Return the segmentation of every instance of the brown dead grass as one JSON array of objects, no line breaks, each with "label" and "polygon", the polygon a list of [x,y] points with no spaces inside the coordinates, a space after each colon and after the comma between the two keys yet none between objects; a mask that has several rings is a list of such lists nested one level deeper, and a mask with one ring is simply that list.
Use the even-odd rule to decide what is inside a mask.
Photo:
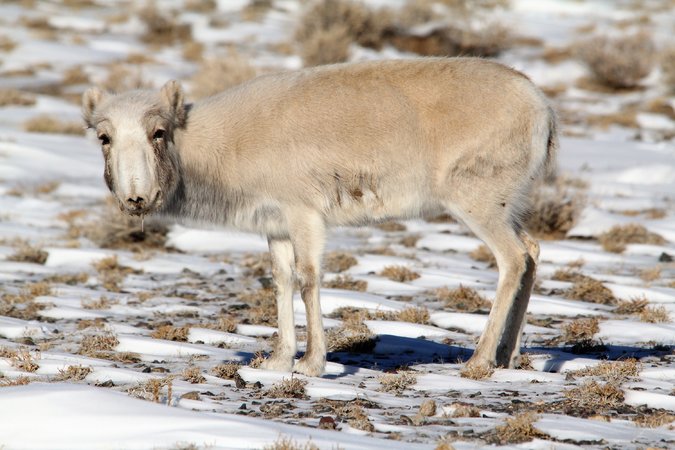
[{"label": "brown dead grass", "polygon": [[118,93],[136,89],[150,88],[151,84],[145,80],[139,67],[117,64],[110,67],[106,79],[98,86],[109,91]]},{"label": "brown dead grass", "polygon": [[379,275],[387,278],[393,281],[402,282],[408,282],[420,278],[420,274],[416,272],[407,267],[403,266],[397,266],[387,266],[383,268]]},{"label": "brown dead grass", "polygon": [[581,184],[563,177],[558,177],[554,180],[540,185],[534,189],[532,195],[531,208],[525,224],[526,229],[536,237],[543,239],[562,239],[574,225],[585,204],[585,197],[582,192]]},{"label": "brown dead grass", "polygon": [[364,292],[367,290],[367,281],[354,279],[349,275],[340,275],[332,279],[323,282],[323,287],[327,288],[336,289],[341,289]]},{"label": "brown dead grass", "polygon": [[162,325],[155,330],[151,333],[151,337],[158,339],[168,340],[170,341],[187,342],[190,328],[189,326],[176,327],[172,325]]},{"label": "brown dead grass", "polygon": [[381,386],[379,390],[385,392],[401,395],[405,390],[409,388],[417,382],[417,377],[415,372],[409,371],[402,371],[395,374],[385,374],[378,377],[378,380]]},{"label": "brown dead grass", "polygon": [[121,284],[126,276],[129,274],[138,272],[128,267],[119,264],[117,256],[113,254],[113,256],[103,258],[97,261],[95,261],[93,265],[98,273],[99,280],[102,286],[107,290],[114,292],[119,292]]},{"label": "brown dead grass", "polygon": [[116,300],[110,299],[104,296],[102,296],[97,299],[86,300],[82,300],[81,302],[83,309],[92,310],[103,310],[110,309],[112,305],[120,303]]},{"label": "brown dead grass", "polygon": [[536,438],[545,438],[549,436],[534,427],[534,423],[538,420],[538,416],[531,412],[525,412],[505,419],[505,423],[496,427],[493,433],[488,436],[488,442],[501,445],[528,442]]},{"label": "brown dead grass", "polygon": [[477,248],[470,252],[469,256],[476,261],[488,263],[488,268],[493,268],[497,267],[496,259],[491,251],[486,245],[482,244],[477,247]]},{"label": "brown dead grass", "polygon": [[614,305],[617,301],[611,290],[604,286],[601,282],[590,277],[578,274],[579,278],[569,289],[565,290],[563,294],[566,298],[595,303],[609,305]]},{"label": "brown dead grass", "polygon": [[195,366],[187,368],[183,370],[181,379],[188,382],[192,384],[200,384],[206,382],[206,378],[202,374],[200,368]]},{"label": "brown dead grass", "polygon": [[661,58],[661,64],[662,76],[664,81],[666,85],[669,89],[671,93],[675,93],[675,46],[672,46],[663,51]]},{"label": "brown dead grass", "polygon": [[636,297],[629,300],[619,300],[616,307],[617,308],[613,311],[617,314],[628,315],[641,314],[649,304],[649,300],[644,296],[642,297]]},{"label": "brown dead grass", "polygon": [[640,414],[636,416],[633,420],[638,426],[646,428],[655,428],[670,424],[675,422],[675,415],[669,413],[665,411],[658,411],[653,413],[647,414]]},{"label": "brown dead grass", "polygon": [[227,56],[215,59],[210,59],[205,61],[200,65],[198,70],[191,79],[191,83],[192,87],[191,91],[193,98],[200,99],[214,95],[253,78],[257,75],[257,70],[250,64],[249,60],[232,49]]},{"label": "brown dead grass", "polygon": [[217,9],[217,4],[216,0],[187,0],[184,5],[185,10],[193,12],[206,13],[212,12]]},{"label": "brown dead grass", "polygon": [[5,52],[9,52],[13,50],[16,46],[17,45],[15,41],[9,37],[5,35],[0,35],[0,51]]},{"label": "brown dead grass", "polygon": [[599,320],[596,318],[587,318],[585,319],[577,319],[563,325],[561,338],[564,343],[568,344],[584,346],[588,346],[592,345],[594,335],[599,332]]},{"label": "brown dead grass", "polygon": [[598,239],[604,250],[615,253],[622,253],[626,248],[626,244],[640,244],[663,245],[667,242],[663,237],[655,233],[649,231],[643,226],[639,224],[614,225],[610,230],[600,235]]},{"label": "brown dead grass", "polygon": [[399,311],[394,314],[395,319],[394,320],[412,323],[423,324],[429,324],[430,315],[428,309],[423,307],[407,307]]},{"label": "brown dead grass", "polygon": [[263,447],[263,450],[319,450],[319,447],[309,441],[301,445],[295,442],[292,438],[280,436],[274,443]]},{"label": "brown dead grass", "polygon": [[393,221],[386,221],[376,225],[376,228],[386,232],[402,232],[407,230],[407,227],[403,224],[399,222]]},{"label": "brown dead grass", "polygon": [[280,382],[272,385],[272,387],[266,392],[266,396],[277,398],[296,398],[298,399],[307,398],[305,388],[307,384],[306,380],[293,377],[289,379],[284,379]]},{"label": "brown dead grass", "polygon": [[51,295],[52,291],[50,285],[45,282],[38,282],[34,283],[29,283],[17,293],[4,293],[1,298],[0,305],[0,315],[25,320],[40,320],[40,311],[52,305],[45,303],[39,303],[34,301],[36,297]]},{"label": "brown dead grass", "polygon": [[212,368],[212,373],[217,377],[225,379],[233,379],[237,373],[237,372],[242,366],[242,364],[237,362],[231,362],[227,363],[220,364]]},{"label": "brown dead grass", "polygon": [[343,310],[335,312],[341,315],[343,323],[340,327],[328,329],[326,333],[328,347],[328,351],[333,352],[366,353],[372,351],[376,343],[376,337],[363,322],[368,316],[360,310],[355,310],[351,311],[340,308]]},{"label": "brown dead grass", "polygon": [[59,381],[82,381],[91,373],[92,369],[91,367],[78,365],[72,365],[67,367],[64,369],[59,369],[59,372],[55,379]]},{"label": "brown dead grass", "polygon": [[26,121],[24,124],[24,129],[29,132],[44,133],[58,134],[81,135],[85,135],[85,129],[79,121],[63,121],[57,118],[47,115],[40,115]]},{"label": "brown dead grass", "polygon": [[624,393],[616,383],[609,382],[605,383],[598,383],[595,379],[584,383],[579,386],[563,391],[568,407],[584,412],[590,415],[610,409],[614,409],[622,405],[624,398]]},{"label": "brown dead grass", "polygon": [[171,45],[177,42],[184,42],[192,40],[192,32],[190,24],[181,24],[175,19],[176,15],[168,11],[160,11],[154,1],[150,1],[144,8],[139,11],[139,17],[145,25],[146,30],[142,37],[144,42],[155,45]]},{"label": "brown dead grass", "polygon": [[27,372],[35,372],[39,369],[39,365],[37,361],[40,357],[40,352],[35,352],[31,353],[28,349],[22,347],[17,350],[9,356],[9,361],[12,367]]},{"label": "brown dead grass", "polygon": [[271,258],[269,252],[259,253],[247,255],[242,259],[241,265],[246,268],[245,274],[248,276],[257,278],[269,276],[271,272]]},{"label": "brown dead grass", "polygon": [[661,305],[647,306],[639,313],[639,317],[641,321],[649,323],[668,323],[673,322],[668,311],[665,306]]},{"label": "brown dead grass", "polygon": [[31,263],[44,265],[49,255],[48,253],[40,248],[36,247],[26,244],[19,246],[16,252],[8,256],[7,260],[11,261]]},{"label": "brown dead grass", "polygon": [[453,409],[451,417],[455,418],[470,417],[480,417],[480,410],[476,406],[466,403],[457,402],[451,405]]},{"label": "brown dead grass", "polygon": [[492,304],[478,293],[476,290],[461,285],[455,289],[451,289],[444,287],[438,289],[433,293],[436,299],[444,303],[445,308],[466,312],[472,312],[485,311],[490,309]]},{"label": "brown dead grass", "polygon": [[260,324],[272,326],[277,326],[277,317],[276,300],[274,290],[269,288],[262,288],[257,290],[245,293],[239,297],[241,301],[249,305],[247,312],[246,319],[249,323],[256,324]]},{"label": "brown dead grass", "polygon": [[15,378],[6,378],[0,377],[0,387],[7,387],[27,385],[32,381],[31,378],[23,375]]},{"label": "brown dead grass", "polygon": [[324,269],[328,272],[332,272],[336,273],[343,272],[354,266],[358,264],[358,261],[355,257],[348,253],[336,251],[337,252],[331,252],[327,254],[324,259]]},{"label": "brown dead grass", "polygon": [[604,361],[596,365],[587,367],[569,372],[569,374],[575,377],[597,377],[606,382],[622,383],[628,380],[629,378],[638,376],[642,366],[636,359],[632,358],[626,360],[616,361]]},{"label": "brown dead grass", "polygon": [[86,336],[82,339],[78,353],[82,355],[96,357],[100,357],[101,354],[107,352],[113,352],[116,346],[119,345],[119,341],[116,336],[110,333],[103,333],[94,335]]},{"label": "brown dead grass", "polygon": [[494,368],[484,365],[472,365],[474,366],[465,365],[460,371],[460,377],[467,378],[475,380],[479,380],[489,378],[494,372]]},{"label": "brown dead grass", "polygon": [[64,85],[71,85],[88,84],[90,81],[88,75],[82,66],[74,66],[64,71],[63,76],[61,83]]},{"label": "brown dead grass", "polygon": [[4,88],[0,90],[0,107],[13,106],[30,106],[35,105],[36,101],[35,97],[31,94],[20,91],[15,89]]},{"label": "brown dead grass", "polygon": [[138,385],[127,390],[128,394],[134,397],[154,401],[152,402],[159,403],[162,397],[162,392],[166,387],[167,404],[170,404],[173,393],[173,376],[168,376],[163,378],[154,378],[138,384]]},{"label": "brown dead grass", "polygon": [[612,38],[606,36],[596,37],[578,44],[578,52],[580,59],[586,63],[598,81],[609,87],[618,89],[633,88],[638,86],[639,82],[651,72],[656,62],[656,49],[650,35],[646,32],[641,32],[636,34]]}]

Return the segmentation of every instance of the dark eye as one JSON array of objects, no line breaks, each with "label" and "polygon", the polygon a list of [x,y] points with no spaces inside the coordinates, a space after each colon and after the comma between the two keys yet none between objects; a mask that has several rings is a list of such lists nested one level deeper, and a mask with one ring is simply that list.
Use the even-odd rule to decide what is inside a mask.
[{"label": "dark eye", "polygon": [[98,138],[103,146],[108,145],[110,144],[110,140],[109,136],[105,134],[102,134],[98,136]]},{"label": "dark eye", "polygon": [[164,139],[165,131],[166,130],[161,129],[157,129],[154,134],[153,136],[153,140],[160,140]]}]

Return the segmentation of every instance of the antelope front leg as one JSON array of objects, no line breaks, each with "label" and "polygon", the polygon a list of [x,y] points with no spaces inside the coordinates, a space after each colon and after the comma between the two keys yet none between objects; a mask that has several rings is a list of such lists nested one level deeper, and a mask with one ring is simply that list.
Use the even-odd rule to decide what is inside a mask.
[{"label": "antelope front leg", "polygon": [[293,371],[310,376],[320,376],[324,371],[326,360],[326,345],[320,305],[319,292],[321,273],[321,257],[323,252],[325,233],[325,225],[321,217],[310,211],[290,219],[291,238],[295,255],[296,273],[300,286],[301,296],[305,306],[307,321],[307,348],[305,354],[296,364]]},{"label": "antelope front leg", "polygon": [[268,370],[289,371],[293,368],[293,360],[296,353],[296,340],[292,299],[293,293],[293,271],[294,257],[293,248],[290,240],[283,240],[268,238],[272,267],[273,281],[275,286],[278,318],[278,341],[273,355],[262,363],[261,367]]}]

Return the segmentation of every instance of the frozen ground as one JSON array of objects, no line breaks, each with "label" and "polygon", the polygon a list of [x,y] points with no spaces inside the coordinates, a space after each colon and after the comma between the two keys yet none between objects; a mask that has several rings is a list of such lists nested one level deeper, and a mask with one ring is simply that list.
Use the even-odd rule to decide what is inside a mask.
[{"label": "frozen ground", "polygon": [[[457,223],[446,221],[412,221],[386,228],[341,229],[332,231],[327,250],[350,253],[357,261],[341,273],[326,272],[326,283],[340,276],[367,283],[366,292],[329,288],[321,291],[326,328],[343,327],[344,307],[371,311],[363,322],[374,337],[354,352],[331,352],[326,375],[314,378],[255,369],[259,353],[273,350],[275,327],[263,289],[271,276],[264,260],[265,240],[257,236],[171,226],[165,241],[104,245],[96,238],[120,221],[107,206],[100,153],[92,137],[24,132],[23,123],[43,113],[78,121],[77,94],[131,54],[151,51],[154,61],[143,66],[143,76],[156,87],[171,77],[188,78],[196,68],[175,47],[152,48],[138,39],[143,27],[137,19],[113,20],[129,3],[100,0],[98,6],[72,10],[58,2],[3,2],[0,6],[0,36],[10,36],[17,46],[0,53],[0,88],[18,88],[35,93],[35,105],[0,107],[0,294],[0,427],[0,449],[184,448],[262,448],[287,439],[326,448],[358,449],[397,448],[475,448],[501,441],[499,428],[507,419],[529,411],[538,433],[514,448],[667,448],[675,445],[675,323],[675,207],[674,122],[666,114],[640,113],[637,130],[613,126],[603,130],[573,122],[562,139],[559,163],[562,175],[585,186],[586,205],[576,225],[561,239],[543,241],[537,286],[531,300],[523,343],[530,365],[518,370],[499,369],[478,381],[459,374],[485,323],[487,310],[468,311],[448,306],[436,295],[437,288],[471,287],[490,301],[496,289],[497,270],[470,256],[481,244]],[[235,44],[261,68],[299,68],[299,57],[275,49],[290,38],[299,13],[298,2],[280,0],[262,16],[246,20],[240,13],[248,1],[220,0],[217,13],[225,25],[211,26],[205,13],[186,12],[181,19],[194,25],[194,37],[214,53],[224,45]],[[546,46],[564,46],[578,37],[578,29],[591,23],[604,28],[638,13],[608,1],[519,1],[498,17],[506,23],[517,23],[521,35],[541,38]],[[617,111],[636,100],[664,95],[657,72],[646,79],[644,90],[619,94],[602,94],[577,87],[575,80],[588,74],[578,62],[547,63],[530,49],[514,47],[499,59],[524,71],[545,88],[567,84],[555,103],[563,110]],[[637,223],[666,239],[661,244],[629,244],[621,254],[605,251],[596,238],[615,225]],[[605,304],[566,295],[573,283],[554,275],[563,268],[600,280],[619,302]],[[586,345],[565,344],[561,337],[566,326],[596,317],[597,328]],[[655,39],[661,46],[671,40],[675,17],[671,9],[652,18]],[[661,311],[660,322],[616,308],[632,299],[645,299],[650,310]],[[91,81],[52,92],[72,67],[83,67]],[[420,277],[399,283],[378,274],[387,266],[406,266]],[[425,323],[402,322],[396,313],[415,307],[429,310]],[[582,370],[599,366],[604,358],[628,370],[620,375]],[[405,56],[387,47],[380,54],[354,48],[353,58]],[[47,253],[32,261],[15,261],[27,245]],[[301,387],[281,395],[270,389],[298,379]],[[300,332],[305,322],[303,303],[295,298],[296,323]],[[236,374],[217,370],[224,363],[241,364]],[[48,26],[39,30],[26,18],[46,18]],[[593,385],[615,389],[594,394]],[[372,5],[403,3],[371,1]],[[675,98],[664,96],[673,109]],[[179,0],[159,3],[180,6]]]}]

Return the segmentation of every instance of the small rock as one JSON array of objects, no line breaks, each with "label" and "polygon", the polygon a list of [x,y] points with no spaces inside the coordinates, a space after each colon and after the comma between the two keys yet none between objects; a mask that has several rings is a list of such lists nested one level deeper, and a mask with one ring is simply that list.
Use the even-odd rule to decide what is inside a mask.
[{"label": "small rock", "polygon": [[665,252],[662,252],[658,260],[660,262],[672,262],[673,260],[673,256]]},{"label": "small rock", "polygon": [[431,417],[435,415],[436,413],[437,407],[435,401],[432,399],[427,399],[420,405],[419,414],[424,417]]},{"label": "small rock", "polygon": [[238,409],[241,410],[246,410],[247,408],[247,407],[246,403],[242,403]]},{"label": "small rock", "polygon": [[113,387],[115,386],[112,380],[107,380],[107,381],[96,383],[95,386],[100,387]]}]

